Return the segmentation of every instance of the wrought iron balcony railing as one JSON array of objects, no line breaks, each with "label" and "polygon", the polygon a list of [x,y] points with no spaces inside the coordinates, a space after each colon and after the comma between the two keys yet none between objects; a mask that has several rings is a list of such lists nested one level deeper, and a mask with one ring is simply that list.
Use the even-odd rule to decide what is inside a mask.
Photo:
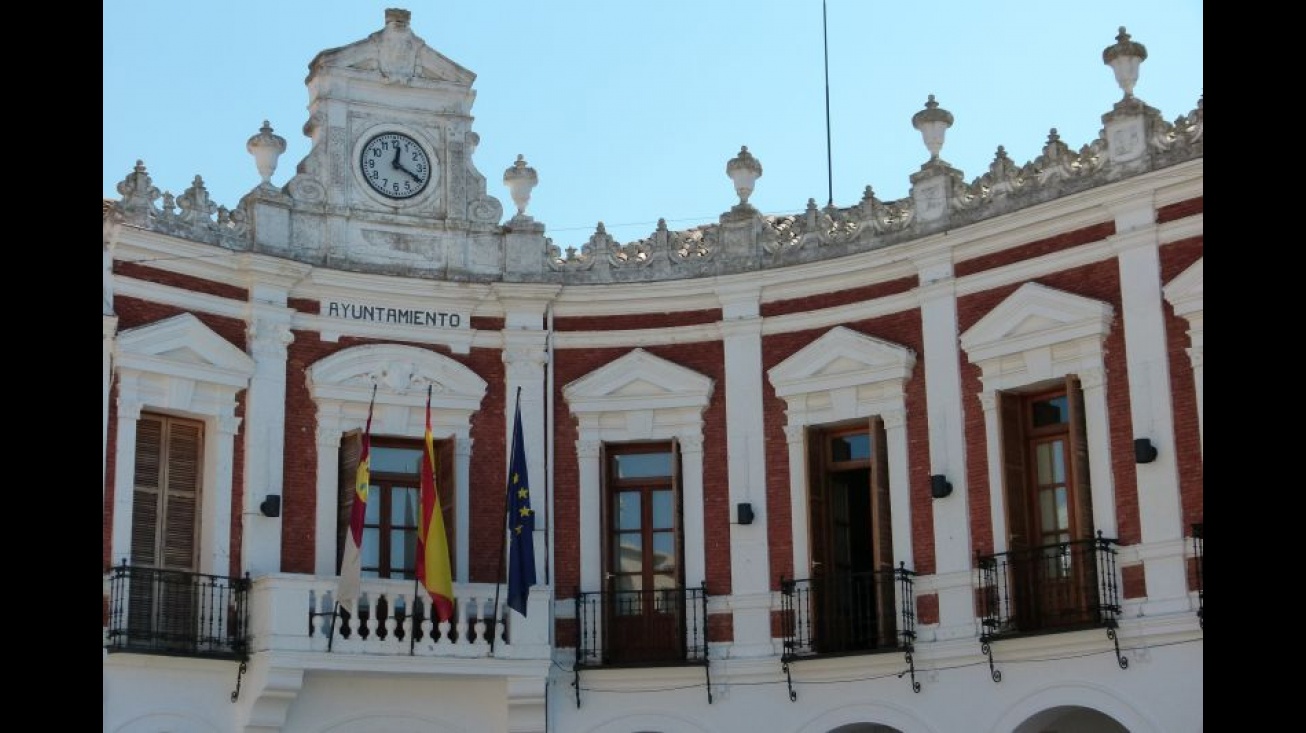
[{"label": "wrought iron balcony railing", "polygon": [[707,664],[707,594],[705,586],[698,588],[666,588],[640,591],[584,592],[577,595],[578,642],[575,667],[634,666],[651,666],[681,664]]},{"label": "wrought iron balcony railing", "polygon": [[1103,538],[1100,531],[1097,538],[1080,540],[978,556],[977,563],[980,577],[979,600],[983,643],[1002,637],[1097,627],[1115,628],[1120,611],[1119,592],[1116,568],[1116,539]]},{"label": "wrought iron balcony railing", "polygon": [[910,650],[915,640],[915,618],[912,573],[901,563],[899,568],[796,580],[781,579],[781,620],[784,636],[783,644],[785,661],[808,656]]},{"label": "wrought iron balcony railing", "polygon": [[1198,607],[1197,614],[1199,621],[1199,627],[1204,628],[1204,580],[1203,576],[1204,542],[1204,523],[1194,523],[1192,527],[1192,539],[1195,558],[1195,583],[1198,596]]},{"label": "wrought iron balcony railing", "polygon": [[236,578],[132,566],[125,561],[111,569],[108,577],[109,593],[107,613],[106,644],[108,651],[239,660],[247,660],[249,651],[249,578]]}]

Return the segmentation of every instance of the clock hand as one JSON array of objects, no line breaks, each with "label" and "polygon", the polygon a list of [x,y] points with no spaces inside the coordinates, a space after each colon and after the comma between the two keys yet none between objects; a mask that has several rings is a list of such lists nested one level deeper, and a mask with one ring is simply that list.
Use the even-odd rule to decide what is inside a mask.
[{"label": "clock hand", "polygon": [[398,146],[396,144],[394,157],[392,161],[392,167],[397,169],[404,170],[400,161],[401,152]]}]

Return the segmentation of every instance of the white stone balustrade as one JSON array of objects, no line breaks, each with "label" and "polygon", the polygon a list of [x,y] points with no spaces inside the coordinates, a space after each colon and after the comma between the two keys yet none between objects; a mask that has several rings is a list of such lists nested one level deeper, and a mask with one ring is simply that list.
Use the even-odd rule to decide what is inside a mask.
[{"label": "white stone balustrade", "polygon": [[[548,636],[550,589],[539,585],[531,589],[526,618],[507,609],[507,586],[498,586],[497,633],[491,655],[489,623],[495,614],[496,585],[491,583],[454,584],[454,619],[437,625],[430,619],[420,619],[419,639],[412,644],[412,618],[406,611],[414,607],[415,594],[423,609],[430,607],[426,592],[409,580],[363,579],[360,605],[369,609],[384,595],[389,613],[379,621],[376,613],[354,615],[346,621],[341,614],[332,619],[338,578],[273,573],[254,581],[251,591],[249,612],[252,652],[319,652],[331,655],[366,655],[466,659],[488,658],[521,660],[549,658]],[[393,609],[405,610],[399,627]]]}]

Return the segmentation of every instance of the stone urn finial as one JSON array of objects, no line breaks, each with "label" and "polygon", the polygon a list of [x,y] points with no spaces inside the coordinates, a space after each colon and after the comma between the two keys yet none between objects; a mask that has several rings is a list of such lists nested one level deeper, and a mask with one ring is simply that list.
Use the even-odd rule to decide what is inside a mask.
[{"label": "stone urn finial", "polygon": [[286,151],[286,141],[283,137],[273,134],[273,130],[270,126],[269,121],[265,119],[259,133],[251,137],[247,143],[247,151],[254,156],[258,172],[262,179],[261,185],[272,185],[270,180],[276,169],[279,156]]},{"label": "stone urn finial", "polygon": [[529,202],[532,189],[538,184],[538,176],[534,168],[528,166],[523,155],[519,154],[514,164],[505,171],[503,179],[504,184],[508,186],[513,201],[517,208],[517,216],[524,216],[526,208]]},{"label": "stone urn finial", "polygon": [[1126,99],[1133,97],[1133,90],[1138,80],[1141,62],[1147,58],[1146,48],[1142,44],[1132,41],[1124,26],[1120,26],[1115,44],[1105,48],[1102,55],[1104,63],[1112,67],[1116,81],[1123,91]]},{"label": "stone urn finial", "polygon": [[912,118],[912,126],[922,134],[924,143],[931,155],[930,161],[938,160],[944,142],[947,129],[951,127],[954,121],[953,115],[945,109],[940,108],[933,94],[929,94],[924,109],[914,114]]},{"label": "stone urn finial", "polygon": [[748,150],[747,146],[742,146],[739,154],[727,162],[726,172],[734,184],[735,190],[740,199],[739,207],[747,207],[749,198],[754,189],[756,180],[762,176],[763,170],[761,163]]}]

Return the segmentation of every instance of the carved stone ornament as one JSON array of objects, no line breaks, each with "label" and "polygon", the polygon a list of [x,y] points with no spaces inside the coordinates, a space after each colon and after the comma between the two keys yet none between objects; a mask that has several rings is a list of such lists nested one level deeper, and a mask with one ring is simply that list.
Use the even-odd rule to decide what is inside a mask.
[{"label": "carved stone ornament", "polygon": [[257,170],[261,178],[261,185],[271,185],[270,179],[275,172],[279,156],[285,152],[287,143],[284,137],[273,134],[273,130],[270,126],[269,121],[265,119],[259,133],[250,138],[247,143],[247,151],[254,156]]},{"label": "carved stone ornament", "polygon": [[407,10],[391,8],[385,10],[385,26],[379,37],[378,60],[380,73],[390,83],[409,83],[414,76],[417,64],[417,54],[422,44],[413,34],[410,27],[411,12]]}]

